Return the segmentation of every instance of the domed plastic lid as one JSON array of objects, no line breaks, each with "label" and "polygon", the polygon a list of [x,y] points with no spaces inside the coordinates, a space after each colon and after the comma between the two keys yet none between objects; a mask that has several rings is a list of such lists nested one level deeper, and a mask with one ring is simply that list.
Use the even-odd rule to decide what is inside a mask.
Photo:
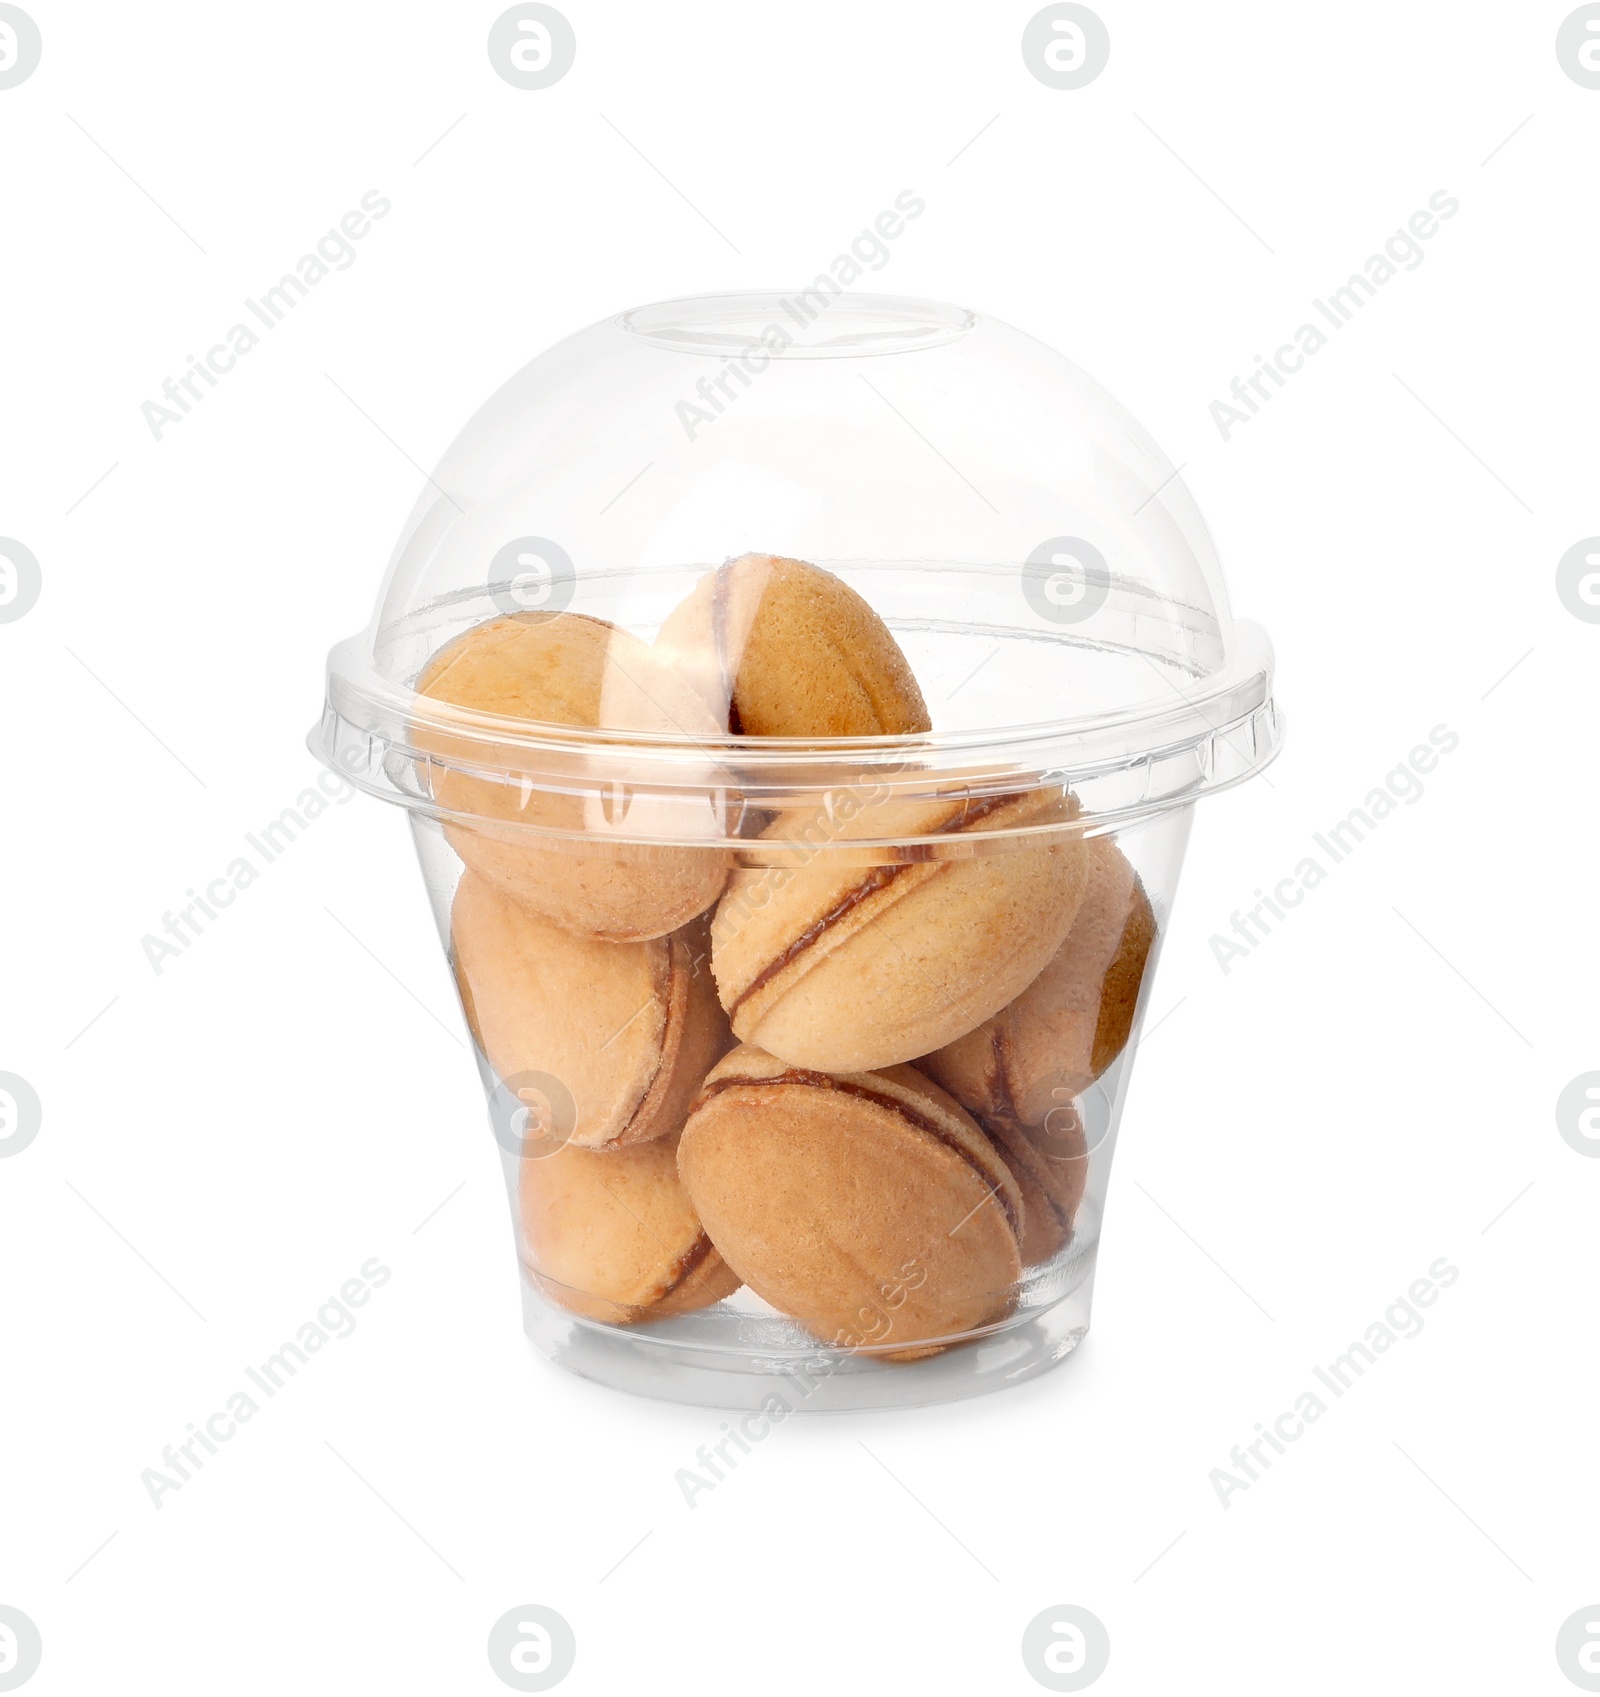
[{"label": "domed plastic lid", "polygon": [[[827,276],[792,294],[720,296],[663,303],[608,318],[554,346],[515,374],[468,423],[437,466],[400,536],[369,627],[330,653],[326,708],[311,747],[370,791],[435,814],[439,761],[519,788],[628,798],[595,814],[618,840],[710,842],[738,829],[729,794],[758,809],[784,805],[866,779],[911,795],[967,786],[975,795],[1066,783],[1103,823],[1124,823],[1243,779],[1269,762],[1279,746],[1270,646],[1259,628],[1233,619],[1215,549],[1187,488],[1162,452],[1105,391],[1055,351],[994,319],[940,303],[844,293]],[[911,664],[934,724],[928,734],[807,741],[559,725],[473,712],[418,694],[417,682],[439,650],[473,625],[506,613],[599,617],[648,642],[703,574],[748,551],[808,561],[843,579],[881,615]],[[630,805],[652,793],[674,798],[671,807]]]}]

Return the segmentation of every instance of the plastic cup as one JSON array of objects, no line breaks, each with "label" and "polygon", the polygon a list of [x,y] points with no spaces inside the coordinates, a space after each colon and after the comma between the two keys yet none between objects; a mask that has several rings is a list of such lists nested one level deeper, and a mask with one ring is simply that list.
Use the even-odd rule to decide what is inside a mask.
[{"label": "plastic cup", "polygon": [[[804,296],[733,296],[666,303],[612,317],[558,344],[515,375],[471,420],[437,467],[401,535],[368,630],[334,648],[314,751],[370,792],[404,806],[474,1042],[508,1197],[528,1335],[545,1356],[586,1377],[658,1398],[744,1409],[903,1406],[971,1395],[1031,1377],[1064,1358],[1086,1333],[1111,1157],[1196,800],[1264,768],[1282,738],[1265,635],[1233,619],[1212,542],[1181,478],[1138,426],[1083,372],[1019,331],[953,306],[812,290]],[[933,729],[848,736],[743,735],[655,638],[707,573],[748,550],[810,564],[848,585],[894,638],[919,683]],[[599,653],[604,687],[580,710],[541,671],[485,706],[448,699],[454,655],[489,638],[524,668],[530,653]],[[744,1023],[772,1039],[772,1075],[759,1089],[706,1079]],[[774,960],[754,988],[732,984],[738,961],[770,933]],[[827,890],[845,893],[809,930],[792,916]],[[706,1130],[720,1091],[740,1105]],[[804,621],[783,656],[808,651]]]}]

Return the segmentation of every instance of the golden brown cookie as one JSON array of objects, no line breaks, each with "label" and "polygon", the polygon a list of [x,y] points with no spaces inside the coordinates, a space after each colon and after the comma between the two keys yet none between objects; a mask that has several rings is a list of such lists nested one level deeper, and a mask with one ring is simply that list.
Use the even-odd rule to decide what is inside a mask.
[{"label": "golden brown cookie", "polygon": [[740,870],[732,877],[712,923],[714,974],[736,1035],[798,1066],[841,1072],[874,1070],[935,1050],[978,1025],[1019,995],[1055,953],[1074,921],[1087,882],[1084,844],[1070,827],[974,848],[966,857],[910,858],[888,865],[855,865],[828,846],[868,838],[963,834],[1070,825],[1077,805],[1059,791],[1040,790],[982,800],[874,801],[851,811],[842,806],[787,812],[762,833],[767,839],[820,845],[805,865]]},{"label": "golden brown cookie", "polygon": [[569,1141],[594,1150],[637,1144],[679,1131],[695,1089],[732,1040],[709,970],[707,927],[703,920],[671,936],[634,943],[611,943],[576,935],[530,912],[486,880],[470,872],[462,877],[452,908],[452,946],[456,976],[469,1023],[492,1068],[513,1091],[528,1074],[553,1078],[567,1091],[576,1110]]},{"label": "golden brown cookie", "polygon": [[[605,841],[630,834],[685,837],[723,835],[723,822],[711,810],[638,799],[619,817],[601,794],[556,793],[547,774],[518,779],[515,742],[483,744],[435,725],[418,725],[411,736],[416,748],[435,757],[430,767],[433,797],[443,809],[472,818],[446,820],[444,834],[464,863],[536,912],[571,930],[621,941],[663,936],[703,911],[715,900],[726,879],[727,859],[721,849]],[[716,738],[720,730],[692,690],[660,663],[648,646],[619,628],[586,615],[511,614],[473,627],[436,654],[418,681],[418,694],[475,713],[560,726]],[[508,768],[503,777],[490,780],[457,768],[473,765]],[[581,769],[569,780],[575,793],[584,790]],[[540,837],[521,827],[575,835]]]},{"label": "golden brown cookie", "polygon": [[1024,1227],[1021,1247],[1024,1266],[1033,1266],[1050,1258],[1069,1240],[1088,1181],[1090,1158],[1082,1120],[1071,1102],[1054,1107],[1040,1126],[1026,1127],[995,1120],[979,1121],[1016,1179],[1022,1194]]},{"label": "golden brown cookie", "polygon": [[918,1065],[983,1121],[1038,1126],[1055,1105],[1072,1101],[1109,1067],[1127,1042],[1155,930],[1153,911],[1133,868],[1109,836],[1087,841],[1088,886],[1069,933],[1048,963],[1017,998],[979,1026],[918,1061]]},{"label": "golden brown cookie", "polygon": [[1115,954],[1105,976],[1091,1056],[1092,1076],[1098,1079],[1120,1055],[1127,1042],[1136,1013],[1150,953],[1157,937],[1154,913],[1141,880],[1135,877],[1131,901]]},{"label": "golden brown cookie", "polygon": [[867,602],[840,579],[805,561],[748,553],[707,574],[665,621],[654,647],[689,680],[725,730],[751,736],[821,738],[920,733],[932,727],[916,678],[891,633]]},{"label": "golden brown cookie", "polygon": [[908,1358],[1009,1313],[1021,1271],[1022,1196],[1008,1168],[979,1128],[948,1096],[910,1067],[835,1076],[796,1068],[746,1044],[732,1052],[711,1072],[697,1097],[679,1145],[679,1170],[696,1211],[725,1261],[758,1295],[838,1349],[868,1348]]},{"label": "golden brown cookie", "polygon": [[708,1306],[735,1291],[740,1285],[703,1230],[676,1172],[676,1137],[669,1137],[608,1154],[567,1145],[548,1157],[521,1161],[519,1196],[522,1256],[530,1276],[544,1293],[562,1306],[594,1319],[616,1322],[640,1321]]}]

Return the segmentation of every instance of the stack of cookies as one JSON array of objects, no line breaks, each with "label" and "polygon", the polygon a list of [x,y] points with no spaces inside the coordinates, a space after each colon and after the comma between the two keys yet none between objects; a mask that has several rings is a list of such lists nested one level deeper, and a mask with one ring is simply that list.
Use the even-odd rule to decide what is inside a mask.
[{"label": "stack of cookies", "polygon": [[[553,1301],[589,1318],[627,1325],[709,1306],[744,1286],[830,1346],[915,1359],[1003,1318],[1015,1304],[1025,1271],[1056,1256],[1071,1239],[1091,1160],[1076,1101],[1126,1046],[1157,926],[1133,866],[1058,784],[902,798],[889,786],[831,792],[823,805],[737,814],[710,846],[613,842],[593,829],[596,797],[579,786],[521,783],[475,741],[440,728],[448,709],[414,737],[463,868],[452,909],[452,961],[468,1023],[490,1066],[528,1111],[519,1168],[520,1250],[529,1276]],[[510,614],[472,628],[439,652],[417,683],[419,693],[481,726],[479,714],[567,727],[672,734],[725,748],[736,738],[914,737],[933,728],[913,672],[887,627],[843,581],[803,561],[747,554],[704,576],[650,644],[585,614]],[[742,818],[749,852],[726,846]]]}]

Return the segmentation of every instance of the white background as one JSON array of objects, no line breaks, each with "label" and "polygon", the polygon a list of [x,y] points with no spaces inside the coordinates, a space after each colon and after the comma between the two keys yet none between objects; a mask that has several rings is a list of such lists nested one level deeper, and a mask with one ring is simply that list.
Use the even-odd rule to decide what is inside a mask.
[{"label": "white background", "polygon": [[[576,67],[553,89],[521,93],[493,74],[484,47],[498,4],[154,8],[28,0],[45,42],[38,72],[0,97],[1,525],[42,563],[38,606],[0,631],[0,710],[6,730],[0,1057],[44,1102],[38,1139],[0,1167],[0,1594],[44,1634],[36,1692],[501,1692],[484,1651],[491,1622],[526,1601],[558,1608],[578,1634],[571,1692],[1038,1691],[1018,1653],[1025,1623],[1062,1601],[1092,1609],[1112,1636],[1103,1692],[1569,1692],[1553,1652],[1559,1623],[1600,1596],[1594,1553],[1597,1163],[1557,1135],[1556,1095],[1599,1061],[1594,970],[1595,680],[1600,634],[1557,599],[1556,560],[1600,525],[1595,195],[1600,98],[1561,73],[1553,43],[1567,4],[1097,5],[1112,35],[1110,68],[1080,92],[1043,87],[1018,51],[1032,3],[562,3],[578,35]],[[874,286],[980,306],[1056,345],[1110,387],[1184,468],[1229,569],[1235,606],[1273,634],[1290,742],[1269,775],[1201,808],[1113,1173],[1092,1335],[1062,1370],[1005,1396],[914,1414],[790,1421],[691,1512],[673,1480],[723,1417],[632,1400],[559,1375],[525,1346],[496,1150],[401,816],[364,798],[331,810],[159,978],[139,942],[316,777],[301,739],[318,712],[325,648],[361,625],[419,478],[486,394],[537,351],[605,313],[654,298],[808,279],[905,187],[928,201]],[[139,1476],[372,1255],[394,1270],[350,1337],[329,1347],[184,1489],[153,1509]],[[158,444],[139,409],[371,188],[394,210],[269,338]],[[1440,188],[1462,209],[1257,418],[1224,443],[1207,409]],[[1441,1255],[1460,1281],[1258,1484],[1223,1508],[1207,1478]],[[1442,722],[1461,747],[1250,957],[1221,972],[1208,941]]]}]

